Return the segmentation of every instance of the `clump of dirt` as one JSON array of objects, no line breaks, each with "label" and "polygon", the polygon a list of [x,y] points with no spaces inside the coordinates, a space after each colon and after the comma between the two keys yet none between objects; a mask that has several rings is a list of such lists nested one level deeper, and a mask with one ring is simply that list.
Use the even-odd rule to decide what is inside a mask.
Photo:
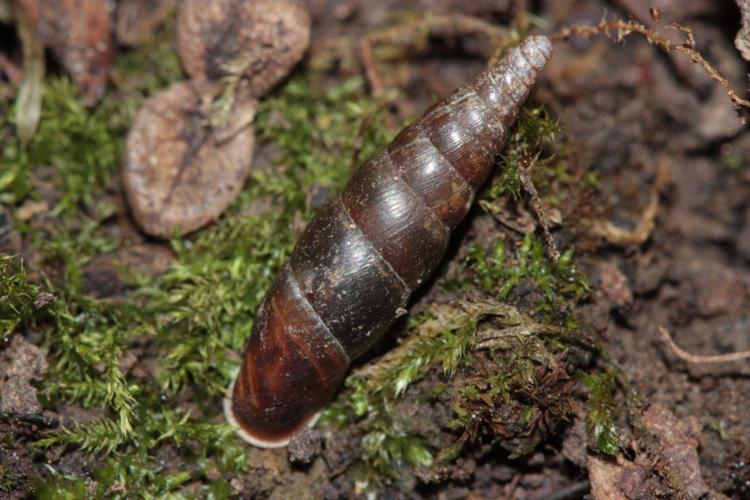
[{"label": "clump of dirt", "polygon": [[48,369],[48,364],[45,354],[36,346],[27,342],[23,337],[15,335],[11,338],[10,345],[0,352],[0,394],[2,398],[0,405],[0,412],[12,415],[24,416],[41,414],[43,409],[37,398],[37,392],[32,383],[43,378]]}]

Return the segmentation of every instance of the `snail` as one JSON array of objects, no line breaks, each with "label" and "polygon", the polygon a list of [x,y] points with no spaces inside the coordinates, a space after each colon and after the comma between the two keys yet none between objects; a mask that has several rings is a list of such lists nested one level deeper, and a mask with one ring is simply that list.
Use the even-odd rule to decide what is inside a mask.
[{"label": "snail", "polygon": [[244,440],[259,447],[284,447],[296,430],[315,423],[321,409],[335,396],[351,361],[366,352],[405,311],[410,294],[423,283],[441,262],[451,233],[469,211],[476,191],[485,181],[530,90],[552,53],[551,41],[543,36],[528,36],[504,58],[455,91],[452,95],[430,107],[420,119],[400,132],[393,142],[359,167],[340,194],[322,207],[301,235],[287,263],[281,269],[259,309],[244,355],[239,374],[230,386],[224,404],[226,418]]}]

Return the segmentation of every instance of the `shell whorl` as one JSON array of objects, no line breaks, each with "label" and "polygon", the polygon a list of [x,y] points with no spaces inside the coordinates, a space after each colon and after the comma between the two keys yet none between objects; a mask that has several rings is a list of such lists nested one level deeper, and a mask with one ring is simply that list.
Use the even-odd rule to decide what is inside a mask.
[{"label": "shell whorl", "polygon": [[468,212],[477,189],[484,183],[530,90],[551,55],[551,42],[544,36],[527,37],[502,60],[427,110],[421,118],[401,132],[390,145],[371,158],[356,171],[341,194],[323,207],[302,234],[288,262],[275,281],[259,311],[245,354],[244,362],[225,407],[230,421],[242,429],[241,435],[254,444],[268,447],[285,445],[289,436],[311,419],[332,398],[351,360],[361,355],[385,333],[397,317],[404,313],[410,294],[425,281],[440,263],[452,232]]}]

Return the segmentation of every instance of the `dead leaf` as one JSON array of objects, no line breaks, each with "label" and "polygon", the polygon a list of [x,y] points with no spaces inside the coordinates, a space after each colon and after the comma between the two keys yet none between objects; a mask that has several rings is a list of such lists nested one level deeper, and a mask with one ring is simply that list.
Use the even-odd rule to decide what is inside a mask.
[{"label": "dead leaf", "polygon": [[285,77],[304,54],[309,44],[311,20],[305,5],[295,0],[255,0],[250,2],[239,0],[218,0],[208,3],[201,0],[185,0],[181,4],[177,22],[177,48],[187,73],[194,79],[219,81],[228,77],[239,80],[238,85],[256,97],[264,95],[278,82]]},{"label": "dead leaf", "polygon": [[741,12],[741,21],[742,25],[741,28],[737,34],[735,40],[735,45],[745,60],[750,61],[750,0],[735,0]]},{"label": "dead leaf", "polygon": [[21,5],[45,46],[50,47],[80,89],[83,100],[87,105],[94,104],[102,95],[105,89],[113,56],[113,49],[109,3],[101,0],[19,0]]},{"label": "dead leaf", "polygon": [[700,443],[701,426],[695,416],[680,420],[670,410],[658,404],[653,404],[643,413],[643,422],[647,431],[654,436],[655,442],[649,444],[650,451],[646,453],[639,453],[632,462],[621,456],[614,459],[606,460],[594,455],[589,455],[588,464],[592,496],[596,500],[669,497],[680,498],[703,498],[706,494],[713,498],[725,498],[721,495],[709,489],[702,477],[697,448]]},{"label": "dead leaf", "polygon": [[45,354],[36,346],[28,342],[20,335],[14,335],[9,347],[0,353],[0,406],[0,412],[21,415],[29,415],[40,414],[43,409],[37,398],[37,392],[31,381],[38,380],[44,376],[48,370],[48,364]]},{"label": "dead leaf", "polygon": [[614,461],[609,461],[590,455],[588,458],[588,466],[589,478],[591,486],[591,495],[594,500],[628,500],[626,496],[619,490],[618,485],[622,472],[622,465]]},{"label": "dead leaf", "polygon": [[257,104],[254,100],[232,103],[230,114],[218,123],[211,107],[217,90],[208,86],[181,82],[147,100],[136,117],[127,139],[123,170],[123,180],[128,200],[137,223],[147,234],[165,238],[194,231],[213,221],[226,209],[242,188],[250,168],[254,144],[254,132],[251,124]]},{"label": "dead leaf", "polygon": [[117,7],[116,35],[118,42],[127,45],[137,45],[149,41],[156,30],[176,5],[176,0],[119,0]]}]

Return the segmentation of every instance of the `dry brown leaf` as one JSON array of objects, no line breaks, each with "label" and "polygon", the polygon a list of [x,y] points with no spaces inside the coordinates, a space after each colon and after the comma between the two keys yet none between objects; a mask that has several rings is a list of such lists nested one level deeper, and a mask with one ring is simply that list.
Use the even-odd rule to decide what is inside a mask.
[{"label": "dry brown leaf", "polygon": [[668,496],[678,498],[702,498],[708,494],[715,498],[720,498],[719,494],[710,490],[702,478],[697,449],[700,443],[701,425],[695,417],[688,417],[683,420],[678,419],[670,410],[655,403],[643,413],[643,422],[647,431],[655,438],[651,452],[637,455],[634,461],[627,460],[623,456],[608,460],[592,455],[588,459],[589,474],[592,497],[597,500],[640,498],[652,498]]},{"label": "dry brown leaf", "polygon": [[735,40],[735,45],[745,60],[750,61],[750,0],[735,0],[741,12],[741,28],[737,34]]},{"label": "dry brown leaf", "polygon": [[180,82],[149,99],[138,113],[127,139],[123,171],[123,180],[128,200],[137,223],[148,234],[164,238],[194,231],[213,221],[223,212],[241,190],[250,168],[254,144],[254,132],[251,124],[257,105],[256,101],[235,102],[230,115],[223,121],[224,125],[217,128],[214,124],[212,101],[217,91],[210,86]]},{"label": "dry brown leaf", "polygon": [[44,44],[52,49],[79,88],[84,102],[89,105],[95,103],[102,95],[106,86],[113,55],[110,12],[107,2],[100,0],[19,0],[22,7]]},{"label": "dry brown leaf", "polygon": [[9,347],[0,353],[0,412],[5,413],[25,415],[30,414],[38,414],[42,413],[42,407],[37,398],[37,392],[31,381],[41,379],[48,370],[48,364],[45,354],[36,346],[28,342],[21,335],[16,335],[11,338]]},{"label": "dry brown leaf", "polygon": [[309,44],[311,23],[309,14],[305,6],[297,0],[255,0],[250,2],[241,0],[218,0],[208,3],[201,0],[185,0],[181,4],[177,22],[177,48],[187,73],[194,79],[203,80],[238,79],[240,87],[246,89],[250,95],[257,97],[264,95],[277,83],[287,75],[304,54]]},{"label": "dry brown leaf", "polygon": [[589,478],[591,485],[591,495],[594,500],[627,500],[627,498],[620,490],[618,486],[622,472],[622,460],[610,461],[591,455],[588,458],[588,466]]},{"label": "dry brown leaf", "polygon": [[644,414],[644,423],[648,431],[657,436],[662,451],[661,458],[664,466],[668,468],[672,481],[680,484],[670,484],[673,488],[684,491],[691,498],[698,498],[708,492],[708,488],[702,477],[697,449],[700,443],[700,437],[701,425],[695,417],[689,416],[684,420],[680,420],[668,409],[658,404],[653,404]]}]

